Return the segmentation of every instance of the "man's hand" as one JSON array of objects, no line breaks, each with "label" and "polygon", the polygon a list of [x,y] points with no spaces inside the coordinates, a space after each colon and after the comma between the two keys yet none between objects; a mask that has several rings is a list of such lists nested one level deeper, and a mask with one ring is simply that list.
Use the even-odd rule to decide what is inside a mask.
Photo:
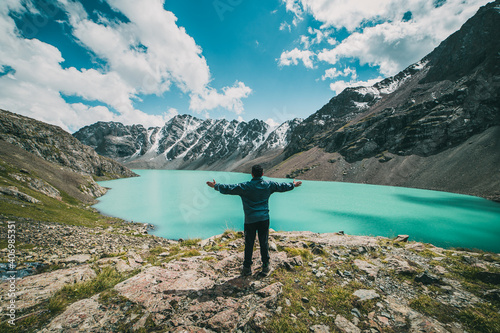
[{"label": "man's hand", "polygon": [[302,185],[302,182],[300,181],[296,182],[295,179],[293,181],[294,187],[298,187]]},{"label": "man's hand", "polygon": [[214,188],[214,187],[216,183],[216,182],[214,179],[212,182],[208,181],[206,183],[209,187]]}]

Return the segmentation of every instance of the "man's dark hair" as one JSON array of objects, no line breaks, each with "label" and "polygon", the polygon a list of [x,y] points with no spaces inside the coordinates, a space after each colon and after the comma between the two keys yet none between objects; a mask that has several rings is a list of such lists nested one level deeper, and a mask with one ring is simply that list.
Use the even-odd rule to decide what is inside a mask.
[{"label": "man's dark hair", "polygon": [[263,168],[262,166],[257,164],[257,165],[252,166],[252,175],[255,177],[262,177],[263,173]]}]

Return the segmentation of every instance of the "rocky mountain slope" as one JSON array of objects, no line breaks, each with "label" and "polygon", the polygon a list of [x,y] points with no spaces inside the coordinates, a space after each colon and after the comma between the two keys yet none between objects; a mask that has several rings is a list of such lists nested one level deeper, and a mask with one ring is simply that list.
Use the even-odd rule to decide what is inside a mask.
[{"label": "rocky mountain slope", "polygon": [[[301,175],[305,178],[352,181],[428,188],[500,198],[499,150],[500,100],[500,0],[483,7],[455,33],[445,40],[431,53],[395,76],[384,80],[371,87],[348,88],[332,99],[322,108],[302,122],[292,133],[290,142],[284,152],[284,159],[290,158],[271,172],[274,176]],[[435,165],[453,165],[459,168],[434,169],[434,173],[427,172]],[[484,155],[472,154],[473,150],[464,148],[468,144],[483,151]],[[393,174],[395,170],[407,176],[421,175],[411,179]],[[479,183],[487,185],[482,189],[469,191]],[[477,177],[467,177],[467,172],[474,173]],[[480,168],[484,173],[475,173],[475,168]],[[446,178],[447,182],[434,182]],[[310,152],[304,155],[299,152]]]},{"label": "rocky mountain slope", "polygon": [[281,152],[288,142],[292,130],[300,123],[299,119],[288,121],[273,130],[264,122],[256,119],[246,122],[208,119],[204,120],[188,115],[178,115],[171,119],[162,127],[145,128],[141,125],[126,126],[116,122],[101,122],[85,127],[74,133],[75,137],[85,144],[94,148],[98,153],[121,162],[131,167],[142,168],[195,169],[216,169],[220,170],[233,169],[244,161],[270,153]]},{"label": "rocky mountain slope", "polygon": [[19,147],[45,160],[59,165],[73,171],[90,175],[100,179],[108,179],[134,176],[135,174],[125,167],[113,160],[99,155],[91,148],[84,145],[70,134],[56,126],[47,124],[33,119],[12,113],[4,110],[0,110],[0,140],[4,141]]},{"label": "rocky mountain slope", "polygon": [[297,127],[285,152],[286,157],[314,146],[324,148],[326,152],[339,152],[350,162],[377,155],[385,151],[403,156],[415,154],[421,156],[427,156],[437,153],[466,141],[471,136],[482,132],[488,128],[500,125],[500,42],[500,2],[496,1],[480,9],[477,14],[465,23],[462,28],[444,41],[432,52],[419,62],[409,67],[395,76],[384,80],[371,87],[348,88]]},{"label": "rocky mountain slope", "polygon": [[[16,326],[10,326],[4,319],[0,324],[1,332],[68,332],[72,331],[109,332],[353,332],[493,332],[500,330],[499,296],[500,256],[493,254],[441,249],[431,245],[407,241],[407,237],[387,238],[304,232],[270,232],[271,261],[274,271],[269,277],[259,276],[259,250],[254,251],[255,263],[254,274],[247,277],[239,276],[244,241],[241,232],[229,231],[205,240],[170,241],[146,234],[140,225],[133,224],[102,228],[94,228],[25,221],[17,223],[20,244],[29,243],[31,248],[19,247],[17,255],[21,262],[41,261],[45,264],[34,274],[17,281]],[[12,283],[4,280],[0,285],[0,306],[8,306],[7,293]],[[0,223],[0,233],[6,232],[7,223]],[[0,255],[7,255],[2,249]]]},{"label": "rocky mountain slope", "polygon": [[77,173],[67,169],[63,169],[58,165],[47,161],[17,146],[0,139],[0,193],[1,191],[0,199],[1,215],[15,211],[15,207],[27,209],[28,202],[37,203],[43,203],[43,198],[47,199],[51,198],[62,202],[67,201],[69,197],[85,203],[89,203],[94,202],[96,198],[104,194],[106,190],[95,182],[92,176],[87,174]]}]

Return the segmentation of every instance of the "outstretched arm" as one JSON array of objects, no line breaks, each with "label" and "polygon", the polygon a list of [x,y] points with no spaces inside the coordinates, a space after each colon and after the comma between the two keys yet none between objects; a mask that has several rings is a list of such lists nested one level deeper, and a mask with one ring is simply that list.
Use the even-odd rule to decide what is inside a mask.
[{"label": "outstretched arm", "polygon": [[216,183],[216,180],[215,182],[214,178],[212,182],[208,181],[206,183],[209,187],[214,188],[214,187]]},{"label": "outstretched arm", "polygon": [[296,187],[298,187],[302,185],[302,183],[303,182],[299,181],[298,182],[294,180],[293,183],[285,182],[281,183],[275,182],[271,182],[272,186],[271,187],[271,193],[278,192],[284,192],[292,190]]}]

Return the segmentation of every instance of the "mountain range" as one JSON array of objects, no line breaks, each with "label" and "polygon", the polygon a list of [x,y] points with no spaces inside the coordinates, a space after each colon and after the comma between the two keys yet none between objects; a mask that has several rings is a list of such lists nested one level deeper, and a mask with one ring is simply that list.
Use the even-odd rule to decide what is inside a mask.
[{"label": "mountain range", "polygon": [[413,187],[477,195],[500,201],[500,23],[500,0],[483,7],[456,32],[450,36],[429,54],[396,75],[385,79],[372,86],[347,88],[306,119],[289,120],[274,128],[258,119],[249,121],[202,119],[188,115],[177,115],[160,127],[145,128],[141,125],[126,125],[115,122],[99,122],[81,129],[68,138],[61,129],[47,129],[48,124],[34,126],[31,119],[1,111],[0,138],[17,145],[47,160],[95,176],[134,175],[128,168],[190,169],[248,172],[252,164],[262,163],[268,176],[353,182]]},{"label": "mountain range", "polygon": [[95,149],[98,153],[121,162],[130,167],[141,168],[193,169],[232,170],[247,161],[251,161],[260,156],[272,153],[277,154],[281,153],[288,143],[292,132],[300,123],[302,119],[295,119],[287,121],[274,129],[263,121],[255,119],[248,122],[234,120],[230,121],[223,119],[216,120],[210,119],[203,120],[189,115],[177,115],[171,119],[162,127],[152,127],[147,129],[140,125],[131,125],[127,126],[117,122],[99,122],[81,129],[73,134],[77,139]]}]

